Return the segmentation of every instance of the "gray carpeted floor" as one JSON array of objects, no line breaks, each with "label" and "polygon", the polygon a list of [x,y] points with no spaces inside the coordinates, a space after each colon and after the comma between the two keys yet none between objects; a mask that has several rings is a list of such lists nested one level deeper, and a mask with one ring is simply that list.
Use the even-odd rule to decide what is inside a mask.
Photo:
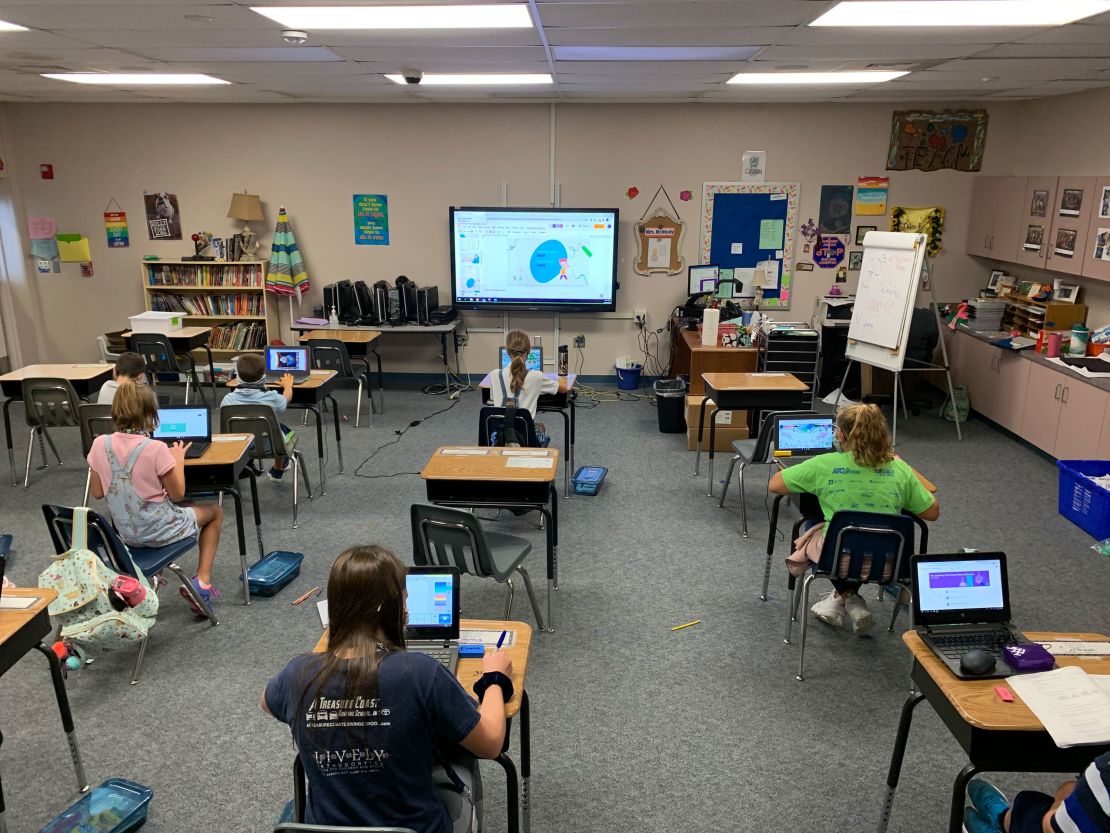
[{"label": "gray carpeted floor", "polygon": [[[740,538],[735,486],[723,511],[707,496],[705,475],[695,480],[684,437],[658,433],[653,405],[641,400],[579,410],[578,464],[606,465],[610,471],[601,495],[561,502],[561,587],[556,596],[556,634],[536,634],[527,681],[533,705],[534,815],[536,831],[855,831],[874,825],[910,662],[898,636],[882,630],[863,639],[813,623],[805,684],[794,681],[798,647],[783,645],[785,570],[776,558],[770,602],[758,601],[766,536],[765,469],[753,469],[749,482],[751,539]],[[268,831],[291,790],[292,746],[286,728],[259,712],[263,684],[293,655],[311,648],[321,631],[313,604],[292,608],[289,601],[325,579],[332,560],[349,543],[381,542],[411,560],[408,507],[425,495],[418,475],[363,480],[352,475],[359,462],[402,427],[448,404],[443,398],[392,390],[373,427],[343,428],[346,474],[339,475],[332,447],[328,495],[303,506],[299,530],[288,529],[290,484],[261,483],[266,548],[301,550],[306,556],[301,576],[277,598],[239,603],[234,525],[226,522],[215,575],[224,594],[217,629],[195,621],[171,585],[149,649],[140,686],[127,685],[130,652],[107,656],[68,679],[86,767],[94,784],[113,776],[130,777],[155,789],[148,831]],[[1016,620],[1027,629],[1107,630],[1110,562],[1089,549],[1091,539],[1056,513],[1057,473],[1053,463],[980,422],[969,423],[959,444],[950,423],[926,415],[901,423],[899,452],[939,485],[943,517],[933,526],[931,549],[1000,548],[1008,554]],[[77,797],[43,657],[26,657],[0,681],[1,762],[11,831],[34,831]],[[951,781],[965,760],[931,709],[919,707],[890,829],[909,833],[943,830]],[[9,576],[31,584],[50,553],[39,504],[79,502],[84,479],[76,431],[57,431],[66,468],[34,473],[29,491],[0,485],[0,530],[17,536]],[[436,444],[474,441],[478,394],[468,393],[451,410],[409,430],[362,469],[376,475],[417,472]],[[466,580],[463,613],[477,617],[500,617],[503,591],[491,581]],[[487,830],[504,830],[503,780],[496,765],[487,765]],[[533,537],[532,573],[543,584],[543,535],[530,520],[513,518],[498,525]],[[1054,784],[1056,776],[1000,776],[1003,787]],[[520,592],[514,614],[532,622],[525,595]],[[316,479],[314,439],[304,438],[312,473]],[[702,624],[674,633],[670,627],[694,619]],[[548,425],[560,445],[561,426],[549,417]],[[353,393],[340,398],[349,414]],[[26,448],[20,428],[16,456]]]}]

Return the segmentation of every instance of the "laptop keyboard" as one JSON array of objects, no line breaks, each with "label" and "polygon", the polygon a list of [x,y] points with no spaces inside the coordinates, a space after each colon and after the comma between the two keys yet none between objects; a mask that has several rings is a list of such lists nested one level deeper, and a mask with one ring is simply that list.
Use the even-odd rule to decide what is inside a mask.
[{"label": "laptop keyboard", "polygon": [[1002,658],[1002,649],[1004,645],[1022,643],[1028,641],[1022,636],[1007,630],[983,631],[982,632],[945,635],[930,634],[930,638],[935,647],[948,658],[959,660],[968,651],[977,649],[985,651],[998,658]]},{"label": "laptop keyboard", "polygon": [[207,441],[192,441],[189,448],[186,453],[186,458],[193,459],[201,457],[209,448],[211,443]]},{"label": "laptop keyboard", "polygon": [[453,672],[457,666],[457,655],[451,646],[438,647],[421,646],[413,648],[414,651],[428,655]]}]

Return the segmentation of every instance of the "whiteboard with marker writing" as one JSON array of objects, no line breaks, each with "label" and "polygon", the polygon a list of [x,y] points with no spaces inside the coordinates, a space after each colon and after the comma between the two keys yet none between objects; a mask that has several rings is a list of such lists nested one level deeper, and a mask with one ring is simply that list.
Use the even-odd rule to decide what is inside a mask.
[{"label": "whiteboard with marker writing", "polygon": [[920,288],[926,250],[924,234],[873,231],[866,234],[860,275],[848,338],[847,357],[866,364],[895,371],[901,370],[915,301]]}]

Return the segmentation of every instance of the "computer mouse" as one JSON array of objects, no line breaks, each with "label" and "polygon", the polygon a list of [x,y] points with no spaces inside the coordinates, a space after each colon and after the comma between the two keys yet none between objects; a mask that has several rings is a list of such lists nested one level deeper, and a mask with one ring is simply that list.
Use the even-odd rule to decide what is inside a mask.
[{"label": "computer mouse", "polygon": [[974,675],[982,675],[993,671],[996,665],[996,658],[984,650],[974,649],[961,656],[960,667],[963,672]]}]

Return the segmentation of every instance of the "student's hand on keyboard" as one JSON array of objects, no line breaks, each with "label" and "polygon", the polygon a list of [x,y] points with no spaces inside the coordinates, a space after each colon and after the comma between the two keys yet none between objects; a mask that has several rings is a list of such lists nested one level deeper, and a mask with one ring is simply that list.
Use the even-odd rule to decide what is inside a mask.
[{"label": "student's hand on keyboard", "polygon": [[512,671],[512,661],[508,653],[502,650],[496,650],[491,653],[486,654],[483,658],[483,673],[488,672],[499,672],[509,676]]},{"label": "student's hand on keyboard", "polygon": [[174,442],[169,446],[169,450],[175,462],[178,466],[183,465],[185,459],[186,453],[192,444],[188,443]]},{"label": "student's hand on keyboard", "polygon": [[281,378],[280,383],[284,391],[288,392],[292,390],[295,382],[293,375],[289,373],[284,373]]}]

